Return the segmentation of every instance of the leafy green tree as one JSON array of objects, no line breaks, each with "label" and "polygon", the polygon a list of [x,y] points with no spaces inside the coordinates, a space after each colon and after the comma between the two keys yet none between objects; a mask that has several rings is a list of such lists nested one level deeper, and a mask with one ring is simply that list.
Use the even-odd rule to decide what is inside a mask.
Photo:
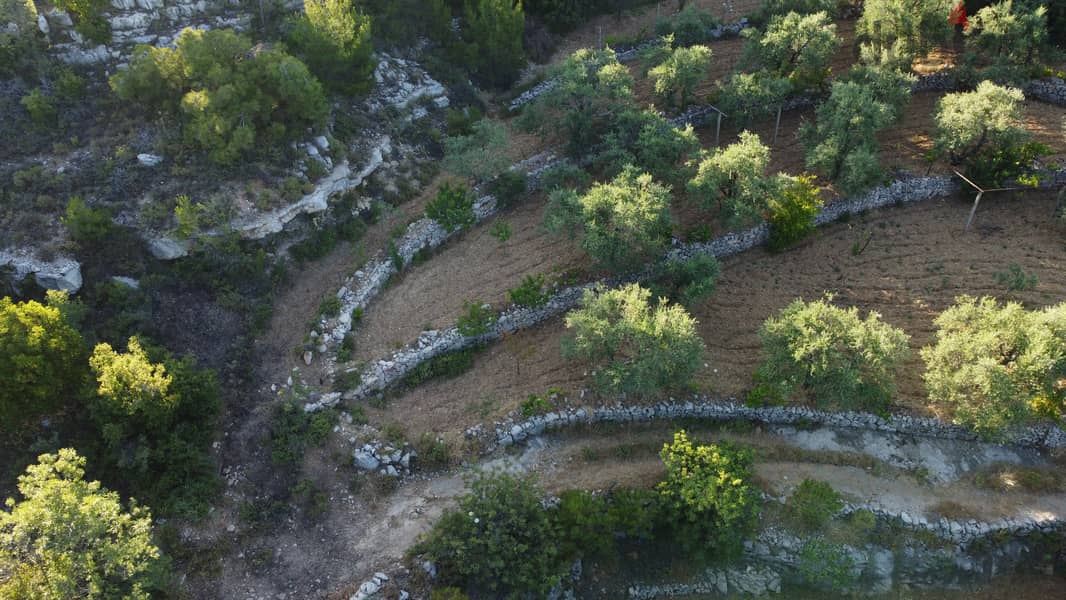
[{"label": "leafy green tree", "polygon": [[473,211],[473,195],[461,184],[455,185],[445,182],[439,189],[436,196],[426,204],[425,213],[427,217],[436,221],[443,227],[450,232],[463,227],[468,227],[476,223],[476,217]]},{"label": "leafy green tree", "polygon": [[568,560],[588,557],[601,558],[617,555],[619,537],[628,538],[650,538],[657,523],[658,515],[658,494],[649,490],[612,489],[606,493],[596,494],[581,490],[568,490],[561,493],[559,503],[553,517],[559,531],[561,556]]},{"label": "leafy green tree", "polygon": [[13,76],[32,65],[41,53],[41,43],[37,35],[37,9],[32,0],[0,0],[0,23],[4,23],[6,27],[0,28],[0,75]]},{"label": "leafy green tree", "polygon": [[718,93],[717,106],[728,115],[729,119],[740,127],[750,126],[754,121],[772,116],[793,91],[793,84],[788,78],[776,76],[764,68],[752,73],[735,73],[731,75],[729,81]]},{"label": "leafy green tree", "polygon": [[620,113],[634,106],[632,89],[634,81],[627,68],[619,63],[613,51],[582,49],[575,52],[548,74],[556,84],[523,110],[518,122],[524,129],[549,134],[565,133],[568,152],[571,156],[580,157],[601,141],[601,136],[609,130]]},{"label": "leafy green tree", "polygon": [[0,299],[0,427],[9,434],[17,434],[35,419],[59,410],[83,383],[85,372],[85,353],[83,339],[66,313],[64,308],[69,301],[65,293],[48,291],[47,304],[31,301],[16,303],[6,297]]},{"label": "leafy green tree", "polygon": [[983,55],[1004,59],[1012,64],[1027,67],[1035,66],[1048,48],[1049,42],[1047,6],[1024,0],[1006,0],[982,8],[973,15],[967,33],[969,37],[967,44]]},{"label": "leafy green tree", "polygon": [[302,62],[278,49],[253,48],[250,40],[229,30],[208,31],[184,29],[176,42],[176,49],[139,46],[135,49],[128,68],[117,73],[109,81],[120,99],[183,118],[183,138],[188,146],[203,151],[215,163],[227,165],[255,150],[275,145],[305,134],[306,129],[323,123],[329,110],[320,85]]},{"label": "leafy green tree", "polygon": [[683,548],[698,555],[729,556],[738,554],[742,548],[744,536],[754,530],[759,514],[759,493],[753,485],[753,456],[751,450],[728,442],[714,445],[697,445],[690,441],[685,430],[675,433],[672,443],[664,445],[660,455],[666,469],[665,479],[658,486],[666,516],[674,531],[674,537]]},{"label": "leafy green tree", "polygon": [[844,546],[832,543],[821,537],[812,537],[805,541],[798,554],[798,569],[800,574],[807,583],[817,588],[835,591],[847,590],[857,582],[861,573],[856,564],[854,559]]},{"label": "leafy green tree", "polygon": [[81,244],[98,244],[104,242],[113,232],[113,225],[110,213],[105,209],[95,209],[88,206],[80,196],[72,196],[68,202],[65,213],[61,220],[68,230],[72,239]]},{"label": "leafy green tree", "polygon": [[763,324],[759,332],[766,358],[756,373],[757,381],[772,388],[782,398],[789,398],[797,388],[803,389],[819,406],[847,409],[881,410],[886,407],[894,392],[894,372],[909,354],[908,336],[901,330],[883,322],[877,312],[870,312],[864,320],[860,318],[856,307],[845,309],[831,305],[832,295],[808,303],[797,299]]},{"label": "leafy green tree", "polygon": [[543,596],[558,582],[568,566],[560,561],[557,531],[549,513],[542,505],[543,492],[531,479],[503,473],[476,478],[470,485],[470,492],[459,499],[458,508],[445,512],[426,538],[413,549],[414,553],[423,554],[437,566],[440,585],[459,587],[479,597],[520,598],[528,594]]},{"label": "leafy green tree", "polygon": [[653,78],[655,93],[673,103],[676,95],[678,105],[682,111],[687,107],[692,94],[696,87],[707,78],[712,52],[710,48],[700,45],[673,49],[665,61],[649,71],[649,75]]},{"label": "leafy green tree", "polygon": [[829,66],[833,53],[838,49],[840,42],[836,35],[836,26],[825,12],[806,15],[792,12],[782,16],[772,16],[764,33],[752,28],[742,33],[748,41],[745,47],[743,62],[751,67],[764,68],[776,76],[789,79],[796,90],[816,89],[821,88],[829,72]]},{"label": "leafy green tree", "polygon": [[166,582],[166,571],[151,538],[151,514],[131,500],[129,510],[124,510],[117,494],[103,489],[97,481],[84,481],[85,459],[68,447],[55,454],[44,454],[19,477],[18,488],[23,497],[21,501],[7,500],[7,510],[0,511],[0,598],[31,598],[148,599],[152,592],[162,589]]},{"label": "leafy green tree", "polygon": [[988,435],[995,435],[1008,427],[1046,416],[1060,419],[1066,407],[1066,304],[1061,304],[1038,311],[1028,311],[1013,301],[1002,306],[989,296],[978,299],[962,296],[936,319],[937,331],[935,343],[920,352],[927,366],[924,377],[930,400],[953,411],[955,421]]},{"label": "leafy green tree", "polygon": [[502,89],[512,84],[525,64],[522,37],[525,25],[525,19],[521,1],[509,0],[465,0],[464,8],[465,24],[463,32],[468,44],[468,56],[478,77],[489,84]]},{"label": "leafy green tree", "polygon": [[688,191],[706,207],[715,206],[728,222],[735,224],[754,222],[762,218],[770,200],[778,191],[777,179],[764,176],[770,157],[770,150],[756,134],[745,131],[740,134],[737,142],[726,147],[716,149],[699,162],[697,174],[688,184]]},{"label": "leafy green tree", "polygon": [[913,75],[887,66],[867,65],[858,64],[852,67],[841,80],[860,85],[868,89],[877,100],[891,107],[894,121],[899,122],[903,117],[904,108],[908,105],[911,99],[913,85],[917,78]]},{"label": "leafy green tree", "polygon": [[701,253],[687,259],[673,258],[666,260],[657,270],[651,286],[654,297],[666,297],[688,308],[695,306],[713,294],[720,271],[719,262],[711,255]]},{"label": "leafy green tree", "polygon": [[824,203],[814,183],[815,177],[803,175],[798,177],[783,179],[788,182],[782,185],[777,194],[770,199],[767,207],[768,215],[767,220],[770,225],[770,234],[768,244],[771,250],[779,251],[795,244],[811,233],[815,227],[815,218],[821,209]]},{"label": "leafy green tree", "polygon": [[663,253],[670,239],[672,224],[669,208],[670,200],[669,189],[655,182],[650,175],[640,173],[629,167],[609,183],[596,184],[581,196],[573,190],[557,190],[553,192],[545,224],[554,232],[575,227],[583,231],[581,247],[600,266],[619,273],[633,270]]},{"label": "leafy green tree", "polygon": [[716,39],[714,34],[720,23],[709,11],[699,8],[694,5],[682,7],[677,14],[671,16],[658,19],[655,24],[656,35],[665,36],[669,35],[680,46],[690,46],[710,42]]},{"label": "leafy green tree", "polygon": [[702,364],[705,346],[696,329],[696,322],[682,306],[661,301],[655,307],[649,301],[651,292],[637,284],[630,284],[624,287],[602,291],[586,290],[580,306],[566,316],[566,327],[574,333],[563,342],[563,356],[594,362],[596,388],[606,393],[632,393],[648,395],[685,386]]},{"label": "leafy green tree", "polygon": [[857,33],[869,53],[876,54],[887,52],[899,57],[898,65],[909,72],[912,60],[928,51],[934,46],[948,40],[953,33],[948,17],[957,2],[953,0],[866,0],[856,28]]},{"label": "leafy green tree", "polygon": [[88,361],[97,383],[88,400],[90,417],[99,430],[105,446],[105,456],[109,465],[117,469],[143,499],[150,500],[157,509],[168,514],[194,515],[205,510],[216,486],[213,466],[207,453],[219,407],[217,384],[211,372],[198,370],[191,360],[176,360],[165,355],[158,362],[153,360],[137,338],[129,338],[126,353],[117,352],[108,344],[98,344]]},{"label": "leafy green tree", "polygon": [[1021,122],[1021,103],[1025,100],[1021,90],[1000,86],[988,81],[982,81],[974,91],[948,94],[939,101],[935,118],[937,128],[935,144],[935,152],[946,157],[954,165],[967,165],[981,154],[1023,144],[1029,137]]},{"label": "leafy green tree", "polygon": [[804,479],[788,499],[787,504],[789,510],[798,521],[801,526],[809,532],[815,531],[825,527],[828,523],[843,507],[843,502],[838,492],[828,483],[820,480]]},{"label": "leafy green tree", "polygon": [[500,122],[488,119],[483,119],[473,124],[470,135],[450,136],[444,139],[445,153],[442,167],[446,170],[459,175],[479,180],[488,180],[505,171],[511,162],[507,152],[510,144],[510,136],[507,127]]},{"label": "leafy green tree", "polygon": [[351,0],[312,0],[304,3],[304,14],[296,18],[289,38],[295,52],[318,79],[333,89],[347,93],[363,92],[372,85],[372,76],[376,65],[372,56],[373,50],[371,25],[372,19],[358,10]]},{"label": "leafy green tree", "polygon": [[609,132],[604,136],[601,148],[593,158],[595,165],[602,166],[607,176],[614,176],[631,166],[650,174],[657,180],[667,182],[682,182],[690,176],[688,163],[699,151],[700,143],[691,125],[678,127],[659,114],[650,110],[627,110],[620,114]]},{"label": "leafy green tree", "polygon": [[875,135],[893,122],[897,113],[888,103],[880,100],[874,88],[854,82],[833,82],[830,96],[817,110],[815,124],[805,122],[798,133],[806,148],[806,163],[808,168],[823,173],[831,180],[840,184],[846,193],[858,193],[874,185],[882,179],[883,173],[879,163],[879,147]]},{"label": "leafy green tree", "polygon": [[111,28],[109,22],[102,13],[110,8],[109,3],[105,0],[57,0],[54,4],[56,8],[71,14],[75,30],[90,41],[99,44],[105,44],[111,42]]}]

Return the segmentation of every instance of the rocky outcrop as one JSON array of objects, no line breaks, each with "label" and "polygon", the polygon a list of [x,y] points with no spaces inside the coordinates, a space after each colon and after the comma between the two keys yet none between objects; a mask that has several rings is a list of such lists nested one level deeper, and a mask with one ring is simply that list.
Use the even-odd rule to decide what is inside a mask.
[{"label": "rocky outcrop", "polygon": [[33,275],[37,285],[45,289],[58,290],[73,293],[79,291],[83,283],[80,265],[77,261],[67,258],[60,258],[48,261],[38,259],[25,252],[14,250],[0,250],[0,267],[5,267],[10,270],[15,282],[19,282],[29,275]]}]

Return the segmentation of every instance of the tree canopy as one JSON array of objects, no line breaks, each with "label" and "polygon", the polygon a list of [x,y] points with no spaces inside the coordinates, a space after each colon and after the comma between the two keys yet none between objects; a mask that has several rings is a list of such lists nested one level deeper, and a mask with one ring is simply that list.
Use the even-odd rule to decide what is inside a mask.
[{"label": "tree canopy", "polygon": [[23,500],[7,499],[7,510],[0,511],[0,598],[32,598],[147,599],[166,584],[166,573],[151,537],[151,517],[148,510],[131,501],[129,509],[124,510],[117,494],[102,488],[99,482],[84,480],[85,459],[69,448],[54,454],[44,454],[19,477],[18,486]]},{"label": "tree canopy", "polygon": [[1000,86],[988,81],[982,81],[973,92],[952,93],[943,97],[938,103],[935,119],[937,129],[935,147],[937,151],[948,158],[953,165],[963,164],[984,152],[1021,144],[1029,137],[1021,123],[1021,103],[1025,100],[1021,90]]},{"label": "tree canopy", "polygon": [[888,53],[899,57],[896,64],[908,71],[914,58],[923,54],[937,44],[947,40],[952,32],[948,17],[957,2],[953,0],[865,0],[862,13],[856,27],[857,34],[870,54]]},{"label": "tree canopy", "polygon": [[696,322],[682,306],[661,301],[655,306],[649,302],[651,292],[635,283],[620,288],[603,291],[586,290],[580,308],[571,311],[566,318],[566,326],[573,334],[563,342],[564,355],[593,362],[596,386],[603,392],[649,394],[685,386],[702,364],[704,345],[696,329]]},{"label": "tree canopy", "polygon": [[731,223],[751,223],[762,219],[769,201],[779,190],[778,181],[764,174],[770,158],[770,150],[756,134],[744,130],[739,136],[738,141],[724,148],[715,149],[700,161],[696,175],[688,184],[688,191],[706,206],[715,206]]},{"label": "tree canopy", "polygon": [[825,12],[804,15],[792,12],[785,15],[776,15],[771,18],[764,32],[753,29],[746,30],[742,33],[748,40],[745,48],[743,60],[749,66],[766,69],[775,76],[789,79],[796,90],[820,89],[828,74],[831,57],[841,43],[836,34],[836,26]]},{"label": "tree canopy", "polygon": [[687,107],[694,90],[708,75],[708,68],[712,55],[711,49],[701,45],[686,47],[674,48],[663,62],[648,72],[655,83],[655,92],[660,96],[666,98],[671,102],[675,101],[682,111]]},{"label": "tree canopy", "polygon": [[821,406],[848,409],[883,410],[893,395],[895,370],[909,354],[908,337],[903,331],[883,322],[878,312],[870,312],[865,319],[860,319],[857,307],[841,308],[831,305],[832,296],[809,302],[797,299],[777,314],[767,319],[759,331],[766,357],[755,376],[761,387],[756,390],[782,399],[789,398],[797,388],[804,390]]},{"label": "tree canopy", "polygon": [[59,409],[73,397],[83,381],[85,353],[83,339],[63,310],[69,298],[62,292],[49,292],[46,305],[32,301],[17,303],[6,297],[0,299],[0,425],[8,434],[17,433],[32,421]]},{"label": "tree canopy", "polygon": [[372,56],[373,51],[371,18],[358,10],[351,0],[311,0],[304,3],[304,13],[295,19],[289,38],[296,53],[316,77],[332,89],[349,93],[365,91],[372,83],[372,77],[376,64]]},{"label": "tree canopy", "polygon": [[956,421],[991,436],[1012,425],[1023,424],[1040,417],[1061,417],[1066,408],[1066,303],[1030,312],[1015,302],[1001,304],[989,297],[977,298],[962,296],[936,319],[937,332],[935,343],[921,351],[927,367],[924,377],[930,400],[952,410]]}]

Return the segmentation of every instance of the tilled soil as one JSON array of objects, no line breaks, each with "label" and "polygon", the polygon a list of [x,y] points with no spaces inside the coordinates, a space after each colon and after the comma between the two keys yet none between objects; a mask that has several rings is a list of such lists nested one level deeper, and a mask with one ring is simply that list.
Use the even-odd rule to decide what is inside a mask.
[{"label": "tilled soil", "polygon": [[[929,414],[921,379],[924,366],[916,350],[933,341],[933,319],[959,295],[991,295],[1037,307],[1057,303],[1066,295],[1066,281],[1060,275],[1066,263],[1061,227],[1052,221],[1053,195],[1034,192],[1019,196],[991,197],[981,205],[972,232],[961,232],[971,204],[962,198],[934,200],[899,208],[885,209],[824,228],[798,247],[778,255],[759,248],[724,260],[716,294],[692,310],[707,348],[707,368],[697,373],[698,388],[720,397],[742,396],[750,386],[752,374],[762,357],[757,330],[764,320],[796,298],[815,299],[830,291],[839,305],[880,312],[885,321],[909,333],[913,352],[898,376],[897,406],[920,413]],[[425,431],[459,433],[471,425],[500,418],[533,393],[542,394],[553,385],[574,396],[587,385],[589,366],[562,358],[559,348],[565,329],[562,318],[556,318],[490,346],[476,358],[472,370],[456,379],[430,381],[391,401],[385,410],[370,410],[373,420],[403,423],[412,438]],[[996,273],[1006,271],[1013,264],[1038,277],[1036,289],[1012,293],[996,282]]]}]

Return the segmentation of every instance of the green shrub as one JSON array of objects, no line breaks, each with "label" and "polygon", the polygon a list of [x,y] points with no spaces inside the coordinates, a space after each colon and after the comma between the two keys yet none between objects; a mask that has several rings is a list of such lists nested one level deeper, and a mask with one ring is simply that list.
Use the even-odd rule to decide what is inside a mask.
[{"label": "green shrub", "polygon": [[427,203],[425,211],[427,217],[436,221],[449,232],[464,227],[469,227],[477,221],[473,211],[473,197],[464,186],[460,185],[453,186],[445,182],[440,188],[435,198]]},{"label": "green shrub", "polygon": [[318,308],[318,315],[322,317],[333,318],[339,315],[341,305],[341,301],[337,296],[333,295],[322,300]]},{"label": "green shrub", "polygon": [[774,251],[780,251],[793,245],[805,238],[815,229],[815,219],[824,203],[814,183],[815,177],[803,175],[792,179],[768,203],[768,221],[770,225],[769,248]]},{"label": "green shrub", "polygon": [[655,275],[651,289],[655,297],[667,297],[684,306],[691,308],[710,296],[715,290],[720,269],[717,260],[709,254],[697,254],[687,260],[671,259],[664,262],[661,268]]},{"label": "green shrub", "polygon": [[516,205],[521,199],[525,197],[527,190],[527,178],[526,174],[520,171],[510,170],[505,170],[496,177],[489,185],[489,191],[496,199],[498,207],[505,209]]},{"label": "green shrub", "polygon": [[527,419],[537,415],[544,414],[551,410],[551,406],[548,401],[544,398],[535,394],[530,394],[529,397],[520,404],[520,413],[522,417]]},{"label": "green shrub", "polygon": [[251,40],[228,30],[208,31],[185,29],[176,41],[177,49],[137,46],[128,67],[112,76],[110,83],[120,99],[183,118],[183,138],[189,147],[205,152],[213,162],[226,165],[257,150],[262,151],[306,134],[306,129],[323,123],[329,110],[321,86],[302,62],[278,49],[253,48]]},{"label": "green shrub", "polygon": [[489,180],[506,171],[511,161],[507,152],[510,145],[509,129],[501,122],[490,119],[483,119],[474,123],[470,134],[457,136],[448,136],[444,141],[444,158],[441,165],[444,170],[477,180]]},{"label": "green shrub", "polygon": [[85,90],[86,80],[75,73],[69,68],[65,68],[60,71],[55,80],[56,93],[62,99],[68,101],[77,101],[82,100]]},{"label": "green shrub", "polygon": [[[972,92],[948,94],[939,100],[935,117],[937,129],[934,151],[937,155],[946,157],[954,165],[964,165],[968,174],[983,175],[975,170],[972,162],[975,157],[984,152],[993,152],[1021,145],[1028,141],[1029,135],[1022,125],[1021,103],[1025,100],[1021,90],[999,86],[991,82],[984,81]],[[997,186],[1001,182],[992,182]]]},{"label": "green shrub", "polygon": [[545,288],[545,277],[542,275],[527,275],[520,285],[509,290],[509,300],[516,305],[524,307],[536,307],[543,306],[550,299],[550,295]]},{"label": "green shrub", "polygon": [[[335,389],[344,392],[350,391],[359,387],[362,383],[360,371],[358,369],[349,371],[341,371],[335,376],[334,383]],[[340,352],[338,352],[338,362],[347,362],[347,360],[342,361],[339,356]],[[350,361],[350,353],[348,359]]]},{"label": "green shrub", "polygon": [[602,147],[594,157],[595,164],[603,166],[606,174],[612,175],[624,172],[629,168],[648,173],[658,180],[666,182],[680,182],[691,176],[688,164],[698,153],[700,145],[692,126],[677,127],[661,115],[650,110],[622,112],[605,137]]},{"label": "green shrub", "polygon": [[588,186],[591,181],[590,175],[584,170],[574,165],[568,163],[566,164],[554,166],[544,171],[540,177],[540,187],[545,190],[550,191],[562,188],[576,189],[580,190]]},{"label": "green shrub", "polygon": [[430,471],[445,469],[451,465],[453,459],[451,446],[444,440],[429,432],[424,432],[415,445],[415,450],[417,454],[417,464],[421,470]]},{"label": "green shrub", "polygon": [[13,76],[25,70],[30,71],[41,55],[42,46],[36,34],[37,26],[37,9],[32,0],[0,0],[0,23],[13,24],[15,28],[0,28],[0,75]]},{"label": "green shrub", "polygon": [[509,240],[512,235],[512,228],[507,222],[500,220],[496,220],[490,228],[489,233],[491,235],[495,238],[502,244]]},{"label": "green shrub", "polygon": [[478,346],[466,349],[444,353],[421,363],[406,374],[402,381],[402,385],[411,388],[431,379],[439,377],[444,378],[454,378],[466,372],[472,367],[474,357],[482,348]]},{"label": "green shrub", "polygon": [[706,10],[699,9],[694,5],[689,5],[672,17],[659,18],[655,24],[655,33],[660,36],[673,35],[673,41],[679,46],[686,47],[713,41],[715,40],[713,33],[719,25],[718,20]]},{"label": "green shrub", "polygon": [[856,32],[870,52],[881,54],[890,53],[900,56],[898,63],[909,68],[914,58],[923,54],[935,46],[949,40],[953,33],[948,17],[952,4],[941,0],[865,0],[862,13],[856,25]]},{"label": "green shrub", "polygon": [[788,508],[800,525],[808,531],[814,531],[824,528],[828,523],[843,507],[843,502],[839,494],[826,482],[808,479],[804,479],[789,498],[787,504]]},{"label": "green shrub", "polygon": [[700,161],[696,175],[688,184],[688,192],[705,207],[718,209],[728,223],[741,224],[756,222],[764,217],[771,199],[775,197],[780,187],[779,178],[766,177],[764,173],[770,157],[770,149],[762,143],[758,135],[745,131],[740,134],[738,142],[715,150]]},{"label": "green shrub", "polygon": [[20,103],[30,115],[31,119],[36,125],[43,126],[51,125],[55,122],[57,113],[54,100],[53,98],[44,94],[40,88],[34,88],[31,92],[20,99]]},{"label": "green shrub", "polygon": [[580,306],[566,315],[566,327],[573,332],[563,342],[563,356],[589,361],[593,364],[596,387],[604,392],[619,393],[653,394],[665,389],[675,389],[684,387],[703,363],[704,345],[696,329],[696,321],[680,306],[661,303],[654,307],[649,303],[650,291],[634,283],[621,288],[602,291],[586,290]]},{"label": "green shrub", "polygon": [[98,244],[104,242],[112,233],[114,225],[111,220],[111,216],[107,210],[90,208],[79,196],[73,196],[68,203],[65,214],[61,220],[70,233],[71,239],[82,244]]},{"label": "green shrub", "polygon": [[751,482],[754,475],[752,452],[732,443],[705,446],[693,444],[683,429],[675,434],[672,443],[665,444],[660,454],[666,469],[666,478],[658,486],[663,509],[674,534],[674,539],[687,551],[699,556],[737,556],[742,549],[744,536],[754,530],[759,515],[759,494]]},{"label": "green shrub", "polygon": [[847,589],[856,583],[860,573],[855,564],[854,560],[843,546],[831,543],[822,538],[809,538],[802,546],[798,556],[799,562],[798,567],[801,577],[810,585],[817,588],[835,591],[839,591]]},{"label": "green shrub", "polygon": [[7,297],[0,298],[0,384],[0,427],[9,435],[20,437],[36,429],[35,420],[61,408],[83,384],[86,374],[84,341],[67,309],[69,300],[65,293],[49,292],[46,305],[31,300],[17,304]]},{"label": "green shrub", "polygon": [[471,482],[470,492],[460,498],[458,508],[445,512],[424,540],[415,546],[413,553],[422,554],[436,565],[439,584],[469,590],[480,597],[518,597],[523,594],[544,595],[559,581],[569,565],[560,560],[556,531],[550,515],[542,506],[543,491],[531,480],[504,473],[482,477]]},{"label": "green shrub", "polygon": [[850,0],[763,0],[760,7],[751,15],[750,20],[757,25],[765,24],[772,16],[783,15],[793,12],[803,15],[808,15],[823,12],[834,19],[838,16],[840,5],[846,4]]},{"label": "green shrub", "polygon": [[715,104],[729,116],[730,121],[741,127],[749,127],[756,121],[772,117],[784,103],[793,90],[793,84],[788,78],[776,76],[764,68],[752,73],[737,72],[731,75],[727,84],[720,89]]},{"label": "green shrub", "polygon": [[1066,377],[1066,303],[1035,311],[1028,311],[1014,301],[1003,305],[988,297],[978,299],[964,296],[956,299],[956,303],[936,318],[937,331],[935,343],[920,352],[927,366],[924,377],[930,401],[953,411],[955,421],[970,426],[984,434],[995,435],[1012,425],[1023,424],[1041,417],[1061,418],[1066,404],[1066,391],[1061,383]]},{"label": "green shrub", "polygon": [[764,31],[756,29],[746,29],[740,34],[748,40],[745,46],[742,62],[753,69],[764,68],[777,77],[789,79],[794,90],[817,90],[822,88],[829,73],[830,60],[841,42],[836,33],[836,26],[828,15],[822,12],[806,15],[792,12],[771,17]]},{"label": "green shrub", "polygon": [[677,96],[677,105],[682,111],[687,108],[689,100],[696,87],[707,78],[712,53],[710,48],[700,45],[681,47],[672,50],[663,62],[648,72],[653,81],[656,94],[672,103],[675,96]]},{"label": "green shrub", "polygon": [[832,295],[808,303],[798,299],[764,323],[759,332],[766,358],[757,371],[757,381],[778,387],[782,397],[789,397],[797,387],[804,389],[820,406],[848,409],[884,410],[894,390],[894,371],[909,354],[908,337],[903,331],[882,322],[879,313],[870,312],[865,320],[859,319],[857,308],[843,309],[831,305]]},{"label": "green shrub", "polygon": [[321,410],[313,413],[306,413],[300,403],[294,400],[288,400],[279,404],[275,410],[270,428],[270,438],[269,445],[272,462],[281,465],[295,465],[302,461],[304,454],[308,448],[319,445],[325,441],[336,422],[338,414],[334,409]]},{"label": "green shrub", "polygon": [[1027,291],[1037,287],[1038,279],[1036,275],[1027,273],[1017,264],[1011,264],[1007,270],[994,273],[994,277],[997,284],[1004,287],[1008,292],[1019,291]]},{"label": "green shrub", "polygon": [[316,0],[304,4],[305,13],[294,18],[293,29],[288,35],[295,54],[301,58],[311,72],[329,87],[345,93],[356,93],[364,91],[372,85],[372,77],[376,64],[372,56],[371,18],[361,13],[351,0]]},{"label": "green shrub", "polygon": [[492,310],[491,306],[477,302],[464,302],[464,314],[459,317],[457,321],[458,330],[460,334],[469,337],[475,337],[487,333],[496,322],[497,318],[497,314]]}]

